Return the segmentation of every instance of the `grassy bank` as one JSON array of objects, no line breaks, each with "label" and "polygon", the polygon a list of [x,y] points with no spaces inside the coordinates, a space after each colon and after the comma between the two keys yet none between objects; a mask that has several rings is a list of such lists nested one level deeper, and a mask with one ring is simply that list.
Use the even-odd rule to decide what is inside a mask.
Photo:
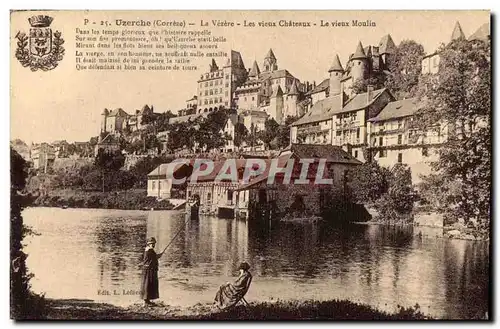
[{"label": "grassy bank", "polygon": [[56,189],[48,192],[48,194],[34,197],[30,206],[57,207],[80,208],[124,209],[125,210],[138,210],[156,208],[154,209],[170,210],[174,206],[167,200],[157,201],[156,197],[148,197],[146,191],[142,189],[135,189],[120,191],[103,192],[66,189]]},{"label": "grassy bank", "polygon": [[418,305],[413,308],[400,308],[397,313],[389,313],[377,310],[367,305],[354,303],[346,300],[316,301],[281,301],[270,303],[252,303],[248,306],[240,305],[230,310],[221,311],[209,304],[199,304],[184,308],[167,306],[160,304],[154,307],[147,307],[137,304],[126,307],[120,307],[108,304],[84,300],[47,300],[48,313],[40,319],[63,320],[69,319],[76,320],[305,320],[309,319],[316,320],[420,320],[431,319],[420,312]]}]

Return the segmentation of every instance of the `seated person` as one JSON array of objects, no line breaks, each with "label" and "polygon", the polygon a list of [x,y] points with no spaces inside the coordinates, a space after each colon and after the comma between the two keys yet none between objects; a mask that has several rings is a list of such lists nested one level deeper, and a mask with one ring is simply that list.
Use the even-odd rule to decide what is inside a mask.
[{"label": "seated person", "polygon": [[234,306],[244,297],[248,290],[252,280],[252,276],[250,272],[249,273],[250,266],[248,263],[244,262],[240,264],[239,269],[240,271],[239,276],[233,284],[227,283],[221,286],[218,291],[215,298],[215,305],[222,309],[227,308]]}]

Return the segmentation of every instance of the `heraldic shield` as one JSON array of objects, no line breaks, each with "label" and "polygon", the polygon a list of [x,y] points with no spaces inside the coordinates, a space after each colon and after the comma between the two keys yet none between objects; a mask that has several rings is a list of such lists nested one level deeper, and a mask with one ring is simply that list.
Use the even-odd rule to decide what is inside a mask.
[{"label": "heraldic shield", "polygon": [[52,50],[52,30],[47,27],[42,28],[30,28],[29,44],[29,48],[32,55],[41,57],[49,54]]},{"label": "heraldic shield", "polygon": [[24,67],[29,67],[33,71],[41,70],[46,71],[54,69],[62,59],[64,54],[63,40],[59,31],[53,33],[50,24],[54,21],[52,17],[45,15],[37,15],[28,19],[31,26],[28,35],[20,31],[16,36],[18,40],[17,44],[16,57]]}]

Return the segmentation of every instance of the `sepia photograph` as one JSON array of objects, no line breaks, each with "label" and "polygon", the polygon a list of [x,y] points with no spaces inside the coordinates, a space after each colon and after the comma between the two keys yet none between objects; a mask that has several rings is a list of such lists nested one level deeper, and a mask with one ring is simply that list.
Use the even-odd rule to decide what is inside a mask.
[{"label": "sepia photograph", "polygon": [[377,11],[287,10],[10,10],[10,318],[15,321],[36,320],[406,320],[492,320],[491,232],[492,202],[492,101],[491,12],[487,10],[381,10]]}]

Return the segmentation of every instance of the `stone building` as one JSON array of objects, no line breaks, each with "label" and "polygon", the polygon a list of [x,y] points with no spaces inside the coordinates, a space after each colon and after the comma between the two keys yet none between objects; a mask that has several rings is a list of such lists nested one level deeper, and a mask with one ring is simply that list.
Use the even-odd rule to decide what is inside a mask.
[{"label": "stone building", "polygon": [[37,145],[33,145],[30,150],[30,157],[33,164],[33,168],[42,172],[45,173],[52,167],[56,158],[55,148],[47,143],[42,143]]},{"label": "stone building", "polygon": [[[291,144],[288,148],[282,151],[276,159],[278,168],[285,168],[291,159],[293,164],[290,182],[283,182],[283,174],[277,174],[273,183],[268,182],[270,164],[271,160],[266,160],[267,165],[266,171],[248,183],[238,187],[234,196],[235,202],[236,218],[250,218],[255,219],[263,216],[273,219],[288,215],[293,215],[293,204],[298,200],[303,201],[304,209],[300,216],[321,216],[331,205],[331,195],[342,195],[345,191],[347,171],[351,170],[362,163],[339,147],[331,145],[317,145]],[[302,174],[302,166],[301,159],[314,160],[309,165],[306,177],[308,184],[298,182]],[[322,173],[321,179],[332,179],[331,183],[321,183],[318,179],[318,172]],[[319,160],[324,161],[324,170],[319,172]]]},{"label": "stone building", "polygon": [[376,116],[368,120],[368,140],[369,142],[368,149],[373,160],[377,161],[380,165],[389,167],[397,163],[407,164],[411,169],[413,183],[419,183],[421,175],[427,175],[431,173],[429,162],[438,160],[436,150],[442,143],[446,141],[448,133],[448,126],[444,124],[436,124],[424,132],[417,129],[414,116],[418,109],[418,103],[416,98],[409,98],[411,99],[400,100],[388,103],[386,107]]},{"label": "stone building", "polygon": [[310,111],[298,120],[292,123],[291,132],[291,143],[335,145],[342,147],[349,153],[357,159],[361,161],[368,161],[365,151],[367,144],[367,127],[369,119],[376,116],[389,102],[395,99],[387,89],[374,90],[369,86],[367,93],[355,94],[348,100],[344,92],[334,96],[330,96],[314,104]]},{"label": "stone building", "polygon": [[209,67],[209,71],[201,75],[197,83],[197,109],[198,113],[209,112],[222,108],[231,108],[233,105],[233,93],[247,78],[248,73],[246,69],[240,53],[231,49],[231,55],[224,66],[219,68],[214,58]]},{"label": "stone building", "polygon": [[149,115],[154,115],[154,111],[153,106],[144,105],[141,110],[136,110],[135,114],[131,115],[126,112],[121,108],[118,108],[112,111],[105,108],[101,115],[101,133],[121,134],[126,129],[131,132],[136,131],[143,129],[146,125],[143,124],[143,117]]},{"label": "stone building", "polygon": [[264,59],[262,72],[255,60],[248,74],[248,79],[235,90],[234,94],[236,109],[241,112],[257,110],[265,112],[272,118],[279,123],[283,123],[288,116],[298,116],[303,114],[305,110],[303,103],[305,91],[306,93],[310,84],[303,84],[287,70],[278,68],[278,61],[272,49],[270,49]]}]

